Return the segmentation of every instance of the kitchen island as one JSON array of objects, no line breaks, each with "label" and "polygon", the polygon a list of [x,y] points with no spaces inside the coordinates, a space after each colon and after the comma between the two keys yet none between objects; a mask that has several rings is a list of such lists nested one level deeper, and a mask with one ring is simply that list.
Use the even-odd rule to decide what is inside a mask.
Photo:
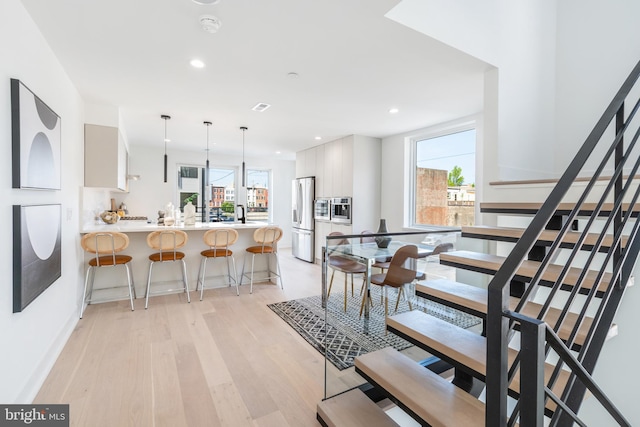
[{"label": "kitchen island", "polygon": [[[144,297],[149,266],[149,255],[154,251],[145,243],[148,233],[158,230],[182,230],[188,233],[188,243],[179,251],[184,252],[190,291],[195,290],[202,251],[209,248],[203,242],[204,233],[210,229],[223,228],[232,228],[238,231],[238,240],[231,248],[236,264],[239,281],[247,246],[254,246],[253,234],[256,229],[270,224],[252,221],[243,224],[239,222],[222,222],[200,223],[193,225],[179,225],[165,226],[138,220],[121,220],[114,224],[85,224],[82,228],[81,234],[104,231],[115,231],[127,234],[130,240],[129,247],[122,253],[132,256],[131,268],[138,298]],[[103,296],[108,300],[126,298],[126,288],[110,290],[105,289],[115,285],[126,284],[125,269],[120,267],[96,272],[94,291],[103,289],[102,293],[94,292],[94,299],[97,300]],[[166,286],[170,287],[181,280],[181,269],[172,263],[155,263],[152,288],[156,290],[162,289],[163,284],[158,282],[166,282]],[[207,287],[227,287],[219,276],[226,273],[226,262],[218,260],[212,263],[210,259],[207,264]],[[256,271],[266,271],[266,257],[256,257]],[[84,252],[84,268],[86,273],[88,261],[92,258],[91,254]],[[229,291],[235,293],[235,287]]]}]

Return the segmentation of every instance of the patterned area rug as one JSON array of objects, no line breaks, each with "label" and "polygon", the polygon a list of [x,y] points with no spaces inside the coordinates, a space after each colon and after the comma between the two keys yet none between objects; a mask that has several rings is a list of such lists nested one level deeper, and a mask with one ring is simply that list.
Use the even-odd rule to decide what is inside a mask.
[{"label": "patterned area rug", "polygon": [[[369,333],[365,334],[363,330],[364,322],[359,316],[361,298],[357,295],[348,298],[347,313],[343,311],[343,293],[332,293],[327,304],[326,325],[325,324],[325,311],[321,306],[321,297],[317,296],[271,304],[267,305],[324,356],[326,347],[326,356],[340,371],[353,366],[355,357],[390,346],[398,350],[406,349],[413,344],[389,332],[385,335],[384,307],[380,302],[379,294],[371,296],[376,306],[370,308]],[[479,324],[481,319],[428,300],[417,298],[417,307],[413,300],[413,309],[425,309],[427,313],[460,327],[466,328]],[[396,298],[393,292],[389,292],[389,311],[393,310]],[[402,300],[397,313],[409,310],[408,304]]]}]

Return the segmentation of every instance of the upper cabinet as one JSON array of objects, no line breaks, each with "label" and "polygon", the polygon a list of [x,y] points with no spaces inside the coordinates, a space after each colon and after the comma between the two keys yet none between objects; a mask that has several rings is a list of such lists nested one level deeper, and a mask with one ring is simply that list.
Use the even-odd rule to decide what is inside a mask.
[{"label": "upper cabinet", "polygon": [[296,177],[315,176],[315,197],[352,197],[352,224],[348,225],[329,223],[316,222],[316,253],[320,254],[325,241],[324,237],[331,231],[340,231],[346,234],[359,233],[365,230],[376,230],[379,224],[381,205],[381,170],[382,166],[381,151],[381,140],[377,138],[355,135],[351,135],[305,150],[296,153]]},{"label": "upper cabinet", "polygon": [[124,139],[119,131],[116,127],[105,126],[90,124],[85,124],[85,172],[84,185],[87,187],[95,187],[115,189],[123,191],[128,191],[127,181],[128,167],[128,154],[126,145]]}]

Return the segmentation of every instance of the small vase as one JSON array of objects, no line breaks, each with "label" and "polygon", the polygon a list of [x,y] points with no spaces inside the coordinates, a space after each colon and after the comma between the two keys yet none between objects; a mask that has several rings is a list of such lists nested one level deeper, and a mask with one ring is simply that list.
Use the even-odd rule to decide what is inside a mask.
[{"label": "small vase", "polygon": [[[376,236],[375,239],[376,243],[379,248],[387,248],[389,244],[392,239],[390,236]],[[386,233],[388,232],[385,219],[380,219],[379,229],[378,227],[377,233]]]},{"label": "small vase", "polygon": [[195,225],[196,210],[195,206],[189,201],[184,207],[184,225]]}]

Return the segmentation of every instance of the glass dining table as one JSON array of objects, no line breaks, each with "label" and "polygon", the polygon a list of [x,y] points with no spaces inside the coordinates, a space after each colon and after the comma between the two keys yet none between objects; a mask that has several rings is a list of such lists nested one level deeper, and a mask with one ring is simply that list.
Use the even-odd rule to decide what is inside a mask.
[{"label": "glass dining table", "polygon": [[386,261],[390,260],[398,249],[406,245],[416,245],[418,249],[418,258],[423,258],[432,254],[434,246],[427,245],[419,243],[396,240],[392,240],[386,248],[379,248],[375,242],[357,243],[353,242],[345,243],[345,239],[341,240],[334,241],[342,244],[329,244],[329,239],[323,258],[322,297],[322,307],[326,308],[327,289],[326,288],[326,268],[329,256],[338,255],[346,257],[366,266],[365,281],[366,290],[365,295],[363,318],[363,332],[368,334],[370,313],[369,314],[370,297],[372,265],[378,261]]}]

